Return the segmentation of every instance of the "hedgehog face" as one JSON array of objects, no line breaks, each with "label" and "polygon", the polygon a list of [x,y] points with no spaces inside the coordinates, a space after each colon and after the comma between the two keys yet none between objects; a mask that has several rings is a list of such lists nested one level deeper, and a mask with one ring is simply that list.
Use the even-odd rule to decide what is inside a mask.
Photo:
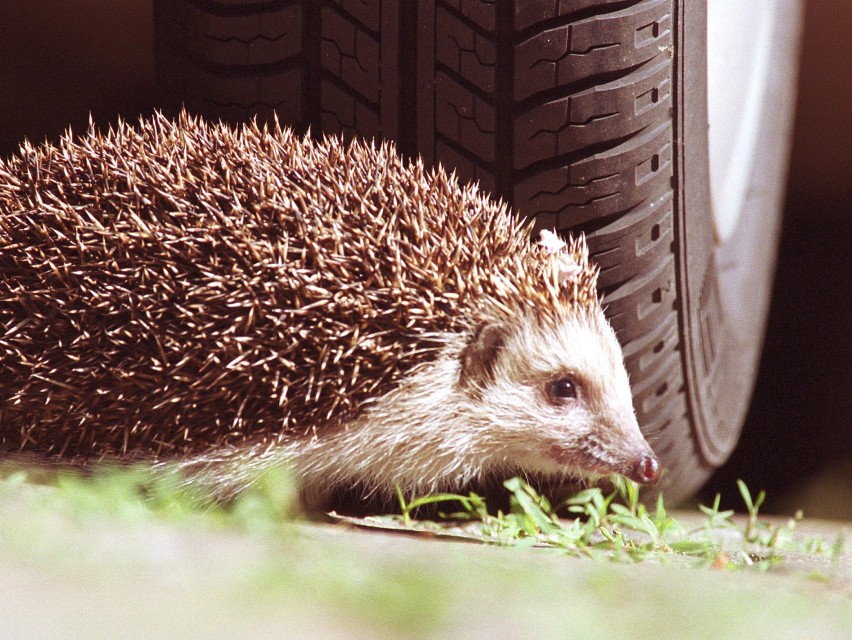
[{"label": "hedgehog face", "polygon": [[529,319],[513,331],[495,327],[480,329],[462,359],[462,379],[473,399],[471,409],[491,417],[484,430],[492,436],[483,446],[498,465],[514,466],[534,474],[588,476],[619,473],[644,484],[658,480],[658,463],[641,433],[634,414],[628,379],[615,335],[598,308],[566,318],[555,326],[546,326]]},{"label": "hedgehog face", "polygon": [[397,485],[409,496],[439,490],[455,490],[488,477],[504,478],[520,473],[559,480],[619,473],[643,483],[655,482],[659,474],[657,460],[640,432],[633,412],[628,381],[616,338],[599,309],[573,315],[556,326],[545,326],[530,318],[510,327],[497,323],[486,323],[471,335],[450,337],[445,355],[414,373],[399,388],[377,400],[355,421],[322,438],[293,440],[284,450],[269,450],[273,459],[286,459],[302,478],[305,502],[320,503],[338,487],[361,488],[365,493],[391,496]]}]

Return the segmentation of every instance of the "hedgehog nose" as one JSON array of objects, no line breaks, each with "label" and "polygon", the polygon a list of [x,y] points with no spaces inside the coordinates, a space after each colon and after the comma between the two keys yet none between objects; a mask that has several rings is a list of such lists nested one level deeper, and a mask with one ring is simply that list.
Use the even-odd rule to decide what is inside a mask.
[{"label": "hedgehog nose", "polygon": [[643,484],[656,484],[660,478],[660,466],[658,461],[652,454],[643,454],[638,460],[631,471],[629,478],[634,481]]}]

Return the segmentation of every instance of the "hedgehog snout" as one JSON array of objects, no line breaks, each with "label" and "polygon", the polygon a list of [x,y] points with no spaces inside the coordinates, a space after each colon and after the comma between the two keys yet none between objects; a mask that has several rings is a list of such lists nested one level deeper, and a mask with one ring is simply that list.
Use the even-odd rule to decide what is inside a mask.
[{"label": "hedgehog snout", "polygon": [[626,475],[629,479],[641,484],[650,485],[658,484],[660,477],[660,465],[655,455],[648,453],[643,453],[634,461],[632,467]]},{"label": "hedgehog snout", "polygon": [[659,481],[661,473],[661,466],[658,459],[645,438],[641,433],[635,419],[631,419],[629,428],[621,431],[627,434],[620,447],[617,439],[611,444],[615,449],[620,448],[622,452],[620,456],[622,468],[617,471],[631,480],[641,484],[652,485]]}]

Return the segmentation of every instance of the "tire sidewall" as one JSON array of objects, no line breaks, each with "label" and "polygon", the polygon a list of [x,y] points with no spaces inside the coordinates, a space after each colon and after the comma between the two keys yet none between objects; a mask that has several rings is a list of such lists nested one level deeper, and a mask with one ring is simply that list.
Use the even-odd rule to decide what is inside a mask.
[{"label": "tire sidewall", "polygon": [[707,4],[680,0],[675,65],[676,221],[679,288],[682,296],[683,359],[689,409],[702,462],[707,474],[727,460],[738,439],[753,387],[762,346],[777,253],[787,161],[790,143],[801,11],[800,3],[787,3],[775,16],[773,44],[775,64],[765,86],[758,148],[738,224],[728,240],[719,244],[714,235],[709,167],[707,83]]}]

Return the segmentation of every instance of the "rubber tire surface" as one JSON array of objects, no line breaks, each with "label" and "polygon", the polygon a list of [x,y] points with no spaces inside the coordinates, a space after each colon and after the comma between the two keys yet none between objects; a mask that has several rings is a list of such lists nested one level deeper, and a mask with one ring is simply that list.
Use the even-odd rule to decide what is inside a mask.
[{"label": "rubber tire surface", "polygon": [[733,239],[718,247],[713,234],[707,156],[706,55],[706,6],[697,0],[303,0],[155,0],[158,75],[170,106],[232,121],[277,116],[298,130],[394,139],[402,153],[454,168],[462,180],[473,180],[546,228],[585,230],[598,265],[607,313],[623,345],[640,425],[668,471],[660,487],[671,501],[689,497],[728,456],[736,444],[756,374],[774,265],[788,140],[800,16],[798,4],[790,2],[775,26],[778,62],[765,99],[774,106],[764,119],[759,171]]}]

